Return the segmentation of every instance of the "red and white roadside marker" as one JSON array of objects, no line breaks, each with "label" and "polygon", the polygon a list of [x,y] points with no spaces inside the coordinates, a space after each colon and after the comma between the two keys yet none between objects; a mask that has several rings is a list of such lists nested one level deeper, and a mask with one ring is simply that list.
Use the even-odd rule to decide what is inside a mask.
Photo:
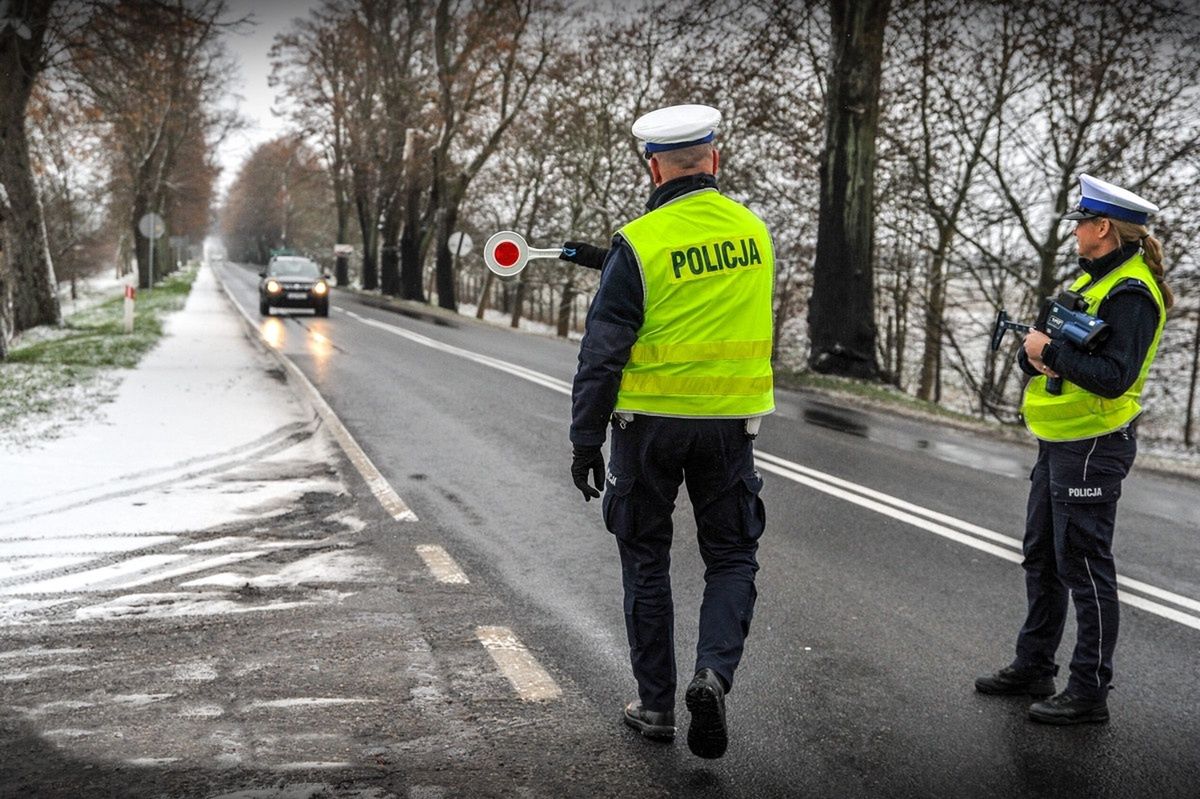
[{"label": "red and white roadside marker", "polygon": [[133,331],[134,321],[134,309],[136,298],[136,287],[127,284],[124,289],[124,332],[128,334]]},{"label": "red and white roadside marker", "polygon": [[531,248],[520,234],[512,231],[499,231],[489,238],[484,249],[484,260],[490,270],[501,277],[511,277],[520,273],[530,260],[540,258],[558,258],[561,253],[561,248]]}]

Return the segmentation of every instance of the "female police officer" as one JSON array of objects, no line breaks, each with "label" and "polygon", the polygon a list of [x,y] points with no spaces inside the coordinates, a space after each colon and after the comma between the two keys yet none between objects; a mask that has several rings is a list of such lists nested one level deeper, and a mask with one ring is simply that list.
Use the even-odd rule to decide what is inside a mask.
[{"label": "female police officer", "polygon": [[[1080,205],[1064,219],[1077,221],[1075,235],[1083,273],[1070,288],[1084,297],[1088,313],[1104,320],[1111,328],[1110,338],[1090,353],[1036,330],[1027,334],[1018,362],[1031,379],[1026,387],[1022,410],[1028,428],[1038,438],[1039,452],[1032,474],[1023,549],[1028,603],[1027,618],[1018,636],[1013,664],[974,682],[980,693],[1052,697],[1031,705],[1028,716],[1035,721],[1053,724],[1094,723],[1108,721],[1107,699],[1119,618],[1116,572],[1111,551],[1120,486],[1136,455],[1135,423],[1142,409],[1138,401],[1157,349],[1173,295],[1164,280],[1161,245],[1144,226],[1158,207],[1129,191],[1083,174]],[[1077,639],[1065,690],[1055,696],[1056,655],[1068,609],[1068,591],[1075,604]],[[1047,380],[1062,377],[1061,394],[1048,390]]]}]

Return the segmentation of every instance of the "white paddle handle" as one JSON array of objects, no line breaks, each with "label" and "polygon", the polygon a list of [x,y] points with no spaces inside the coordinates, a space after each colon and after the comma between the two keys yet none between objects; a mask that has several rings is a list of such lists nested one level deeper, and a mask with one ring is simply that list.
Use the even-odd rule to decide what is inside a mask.
[{"label": "white paddle handle", "polygon": [[558,258],[562,252],[561,248],[527,248],[527,259],[544,258]]}]

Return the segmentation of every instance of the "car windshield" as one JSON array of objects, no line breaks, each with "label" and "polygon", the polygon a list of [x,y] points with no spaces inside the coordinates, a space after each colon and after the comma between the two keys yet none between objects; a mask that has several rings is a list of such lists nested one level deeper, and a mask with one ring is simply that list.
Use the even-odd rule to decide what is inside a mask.
[{"label": "car windshield", "polygon": [[278,258],[270,265],[269,272],[274,275],[283,276],[310,277],[318,277],[321,273],[317,264],[307,259],[301,258]]}]

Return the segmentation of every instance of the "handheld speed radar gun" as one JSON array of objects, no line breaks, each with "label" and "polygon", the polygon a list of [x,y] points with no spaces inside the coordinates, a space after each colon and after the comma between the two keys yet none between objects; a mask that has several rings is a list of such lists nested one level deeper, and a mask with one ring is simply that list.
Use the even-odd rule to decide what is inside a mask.
[{"label": "handheld speed radar gun", "polygon": [[[1057,340],[1064,340],[1086,352],[1092,352],[1107,338],[1111,331],[1110,326],[1100,319],[1087,313],[1087,301],[1077,292],[1065,291],[1056,298],[1048,298],[1044,301],[1036,321],[1031,325],[1012,321],[1004,309],[999,310],[991,338],[991,351],[998,350],[1005,332],[1011,330],[1022,335],[1036,329]],[[1062,389],[1062,378],[1047,378],[1047,391],[1052,394],[1060,394]]]}]

